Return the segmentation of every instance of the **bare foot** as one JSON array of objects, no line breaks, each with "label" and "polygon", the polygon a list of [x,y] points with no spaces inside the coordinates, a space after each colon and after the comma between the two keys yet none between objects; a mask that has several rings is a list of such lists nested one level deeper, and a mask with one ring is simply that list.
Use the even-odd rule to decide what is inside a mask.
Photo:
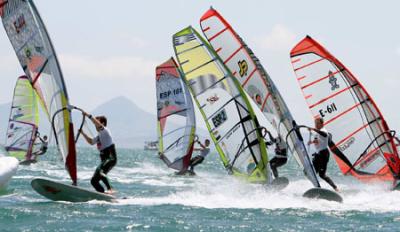
[{"label": "bare foot", "polygon": [[334,189],[334,190],[339,193],[340,193],[340,190],[337,188]]},{"label": "bare foot", "polygon": [[113,195],[117,192],[115,190],[111,189],[108,190],[103,193],[110,195]]}]

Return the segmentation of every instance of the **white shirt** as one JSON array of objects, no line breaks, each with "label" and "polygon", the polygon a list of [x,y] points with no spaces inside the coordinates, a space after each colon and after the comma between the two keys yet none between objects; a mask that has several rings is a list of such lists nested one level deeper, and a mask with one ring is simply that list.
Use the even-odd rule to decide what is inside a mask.
[{"label": "white shirt", "polygon": [[205,148],[201,151],[200,156],[204,158],[209,154],[210,150],[211,149],[207,147]]},{"label": "white shirt", "polygon": [[287,149],[287,145],[285,141],[279,136],[276,138],[276,147],[280,150],[285,150]]},{"label": "white shirt", "polygon": [[327,130],[324,127],[319,130],[327,134],[326,137],[323,136],[316,132],[315,133],[314,137],[314,141],[317,140],[318,142],[313,144],[315,148],[317,153],[318,153],[323,150],[328,149],[328,145],[329,135]]},{"label": "white shirt", "polygon": [[98,149],[101,151],[110,146],[113,145],[113,142],[111,134],[107,127],[103,127],[103,129],[99,131],[97,136],[93,139],[93,142],[97,144]]}]

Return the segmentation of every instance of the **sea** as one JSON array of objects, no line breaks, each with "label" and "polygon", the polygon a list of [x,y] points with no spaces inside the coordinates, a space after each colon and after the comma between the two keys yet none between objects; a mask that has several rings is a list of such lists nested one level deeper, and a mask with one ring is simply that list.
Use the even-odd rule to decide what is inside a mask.
[{"label": "sea", "polygon": [[[313,186],[302,173],[294,158],[290,158],[288,164],[280,169],[280,175],[288,178],[291,182],[285,189],[278,191],[267,186],[247,183],[228,175],[216,153],[210,154],[203,163],[194,169],[198,175],[191,177],[176,176],[157,156],[156,152],[137,149],[118,149],[118,165],[108,174],[112,184],[117,191],[116,196],[121,199],[113,203],[98,201],[82,203],[54,202],[39,195],[31,187],[30,183],[32,179],[39,177],[49,178],[71,184],[60,157],[53,148],[48,153],[42,156],[38,163],[28,166],[20,166],[17,173],[0,196],[0,231],[109,231],[265,231],[400,231],[400,192],[390,190],[390,186],[382,184],[363,184],[340,173],[333,159],[330,160],[328,174],[337,184],[344,199],[343,203],[303,198],[302,194]],[[89,148],[78,148],[78,168],[79,186],[91,189],[90,179],[99,161],[97,150]],[[323,187],[330,188],[327,184],[322,182]]]}]

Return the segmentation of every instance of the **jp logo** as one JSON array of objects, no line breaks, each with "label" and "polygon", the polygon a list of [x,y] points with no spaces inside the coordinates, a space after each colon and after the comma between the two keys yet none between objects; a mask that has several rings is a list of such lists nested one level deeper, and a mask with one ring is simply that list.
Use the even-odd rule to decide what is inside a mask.
[{"label": "jp logo", "polygon": [[332,71],[329,71],[328,75],[329,77],[329,82],[331,85],[331,89],[332,91],[339,88],[340,87],[337,83],[337,78],[334,76]]},{"label": "jp logo", "polygon": [[248,67],[247,61],[245,60],[240,61],[238,62],[239,68],[239,73],[241,77],[244,77],[242,76],[247,75]]}]

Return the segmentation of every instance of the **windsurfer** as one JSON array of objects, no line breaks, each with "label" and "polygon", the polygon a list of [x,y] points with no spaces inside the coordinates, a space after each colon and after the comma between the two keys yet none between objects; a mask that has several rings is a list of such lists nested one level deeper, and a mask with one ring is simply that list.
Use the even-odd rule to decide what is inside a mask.
[{"label": "windsurfer", "polygon": [[207,155],[208,155],[210,151],[209,144],[210,146],[210,141],[209,139],[205,139],[204,144],[197,140],[197,142],[200,146],[200,148],[196,148],[193,150],[198,151],[200,151],[200,155],[199,155],[195,157],[190,160],[189,169],[190,172],[194,172],[194,167],[202,163]]},{"label": "windsurfer", "polygon": [[[99,116],[95,117],[85,112],[82,113],[89,117],[95,126],[98,133],[98,135],[94,138],[89,137],[82,129],[80,132],[88,143],[92,145],[96,144],[98,149],[100,152],[101,163],[96,169],[92,178],[91,181],[92,186],[99,192],[110,194],[115,193],[111,186],[107,177],[107,173],[116,165],[117,161],[117,155],[116,151],[115,146],[112,139],[111,134],[107,127],[107,118],[104,116]],[[107,190],[105,193],[104,187],[100,184],[100,180],[105,184]]]},{"label": "windsurfer", "polygon": [[39,145],[41,146],[39,150],[35,152],[32,153],[33,160],[36,160],[39,155],[42,155],[46,153],[48,148],[48,139],[47,135],[44,135],[43,138],[41,137],[39,132],[36,132],[35,139],[34,141],[40,140],[39,141],[34,143],[34,145]]},{"label": "windsurfer", "polygon": [[316,151],[313,155],[313,164],[316,171],[322,179],[324,179],[335,191],[339,192],[339,190],[332,180],[326,175],[327,166],[329,161],[329,155],[330,155],[328,147],[328,142],[330,138],[330,134],[327,131],[323,126],[324,122],[323,118],[316,118],[314,122],[315,124],[315,128],[309,128],[309,131],[313,131],[317,133],[316,134],[313,140],[308,142],[309,145],[312,144],[314,145]]},{"label": "windsurfer", "polygon": [[268,133],[269,141],[266,141],[266,146],[270,146],[275,144],[275,157],[270,160],[270,164],[274,177],[278,179],[279,175],[277,168],[282,166],[286,164],[287,162],[287,147],[286,142],[282,139],[281,135],[279,135],[275,138],[273,137],[269,131],[265,128],[262,129],[266,131],[262,134],[264,134],[264,138]]}]

